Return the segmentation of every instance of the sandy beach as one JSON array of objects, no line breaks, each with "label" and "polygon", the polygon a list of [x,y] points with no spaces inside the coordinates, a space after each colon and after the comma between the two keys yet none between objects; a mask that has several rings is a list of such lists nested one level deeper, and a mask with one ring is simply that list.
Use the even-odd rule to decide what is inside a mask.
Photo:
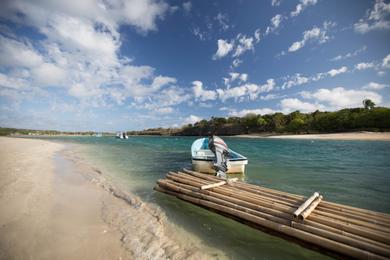
[{"label": "sandy beach", "polygon": [[379,141],[390,141],[390,132],[352,132],[350,133],[342,133],[320,134],[314,134],[280,135],[276,135],[268,134],[264,135],[258,134],[242,135],[238,135],[235,137],[256,138],[264,138],[287,139],[307,139],[330,140],[356,140]]},{"label": "sandy beach", "polygon": [[100,171],[81,161],[70,152],[64,152],[64,145],[41,140],[1,137],[0,163],[0,259],[160,259],[202,259],[209,258],[196,247],[195,240],[181,241],[178,234],[172,234],[165,214],[156,206],[141,202],[137,196],[117,189],[105,179]]}]

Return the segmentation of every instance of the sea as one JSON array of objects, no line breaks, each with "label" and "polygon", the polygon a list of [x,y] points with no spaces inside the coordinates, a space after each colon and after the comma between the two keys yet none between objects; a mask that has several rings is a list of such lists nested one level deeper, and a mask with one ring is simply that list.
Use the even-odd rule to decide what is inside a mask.
[{"label": "sea", "polygon": [[[125,140],[108,137],[90,137],[44,137],[50,140],[67,144],[82,158],[96,167],[109,179],[122,189],[134,193],[144,201],[158,205],[165,213],[170,221],[176,226],[199,238],[205,245],[225,252],[229,259],[324,259],[328,256],[244,225],[235,221],[165,194],[159,193],[153,190],[157,180],[164,177],[169,171],[175,171],[185,168],[191,168],[190,146],[197,137],[176,137],[132,136]],[[247,157],[249,161],[244,175],[237,176],[246,182],[305,196],[309,196],[316,191],[323,195],[325,200],[382,212],[390,213],[390,142],[380,141],[351,141],[311,140],[226,137],[225,141],[231,149]]]}]

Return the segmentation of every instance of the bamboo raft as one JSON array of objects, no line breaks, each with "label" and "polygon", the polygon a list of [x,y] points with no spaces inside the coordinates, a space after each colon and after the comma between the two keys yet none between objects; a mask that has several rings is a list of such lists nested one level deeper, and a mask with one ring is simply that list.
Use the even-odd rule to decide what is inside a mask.
[{"label": "bamboo raft", "polygon": [[268,231],[302,244],[322,249],[329,253],[333,254],[361,259],[390,259],[390,214],[381,213],[325,201],[321,195],[317,193],[308,198],[301,196],[246,183],[235,179],[224,181],[220,178],[184,169],[183,172],[169,172],[165,179],[158,180],[155,190],[172,195],[180,199],[211,210],[264,231]]}]

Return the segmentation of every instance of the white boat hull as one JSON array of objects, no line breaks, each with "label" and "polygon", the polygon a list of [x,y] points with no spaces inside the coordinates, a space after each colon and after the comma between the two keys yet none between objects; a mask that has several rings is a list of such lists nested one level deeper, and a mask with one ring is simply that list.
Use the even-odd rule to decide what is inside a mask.
[{"label": "white boat hull", "polygon": [[[192,169],[195,171],[203,173],[215,174],[217,172],[216,171],[213,167],[213,161],[201,160],[194,160],[193,158],[192,163]],[[242,160],[240,161],[228,161],[227,163],[228,169],[227,173],[230,174],[243,174],[245,171],[245,166],[248,162],[248,160]]]}]

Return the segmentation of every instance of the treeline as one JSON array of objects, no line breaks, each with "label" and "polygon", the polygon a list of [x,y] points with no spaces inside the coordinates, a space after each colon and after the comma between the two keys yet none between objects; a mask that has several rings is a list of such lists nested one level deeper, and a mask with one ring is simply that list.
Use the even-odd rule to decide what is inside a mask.
[{"label": "treeline", "polygon": [[[27,129],[7,128],[1,128],[0,126],[0,136],[19,135],[88,135],[94,135],[97,133],[92,131],[82,132],[71,132],[52,130],[37,130]],[[114,135],[111,133],[103,133],[103,135]]]},{"label": "treeline", "polygon": [[390,109],[383,107],[371,108],[358,108],[344,109],[333,112],[324,112],[316,111],[312,113],[303,113],[296,111],[286,115],[282,113],[266,114],[268,115],[248,114],[243,117],[231,117],[227,118],[221,117],[213,117],[209,120],[202,120],[194,124],[189,124],[180,128],[159,128],[149,129],[142,131],[136,131],[128,132],[128,134],[147,135],[207,135],[211,132],[218,135],[260,134],[263,133],[278,133],[282,134],[287,133],[301,134],[308,133],[329,133],[359,131],[390,131]]}]

